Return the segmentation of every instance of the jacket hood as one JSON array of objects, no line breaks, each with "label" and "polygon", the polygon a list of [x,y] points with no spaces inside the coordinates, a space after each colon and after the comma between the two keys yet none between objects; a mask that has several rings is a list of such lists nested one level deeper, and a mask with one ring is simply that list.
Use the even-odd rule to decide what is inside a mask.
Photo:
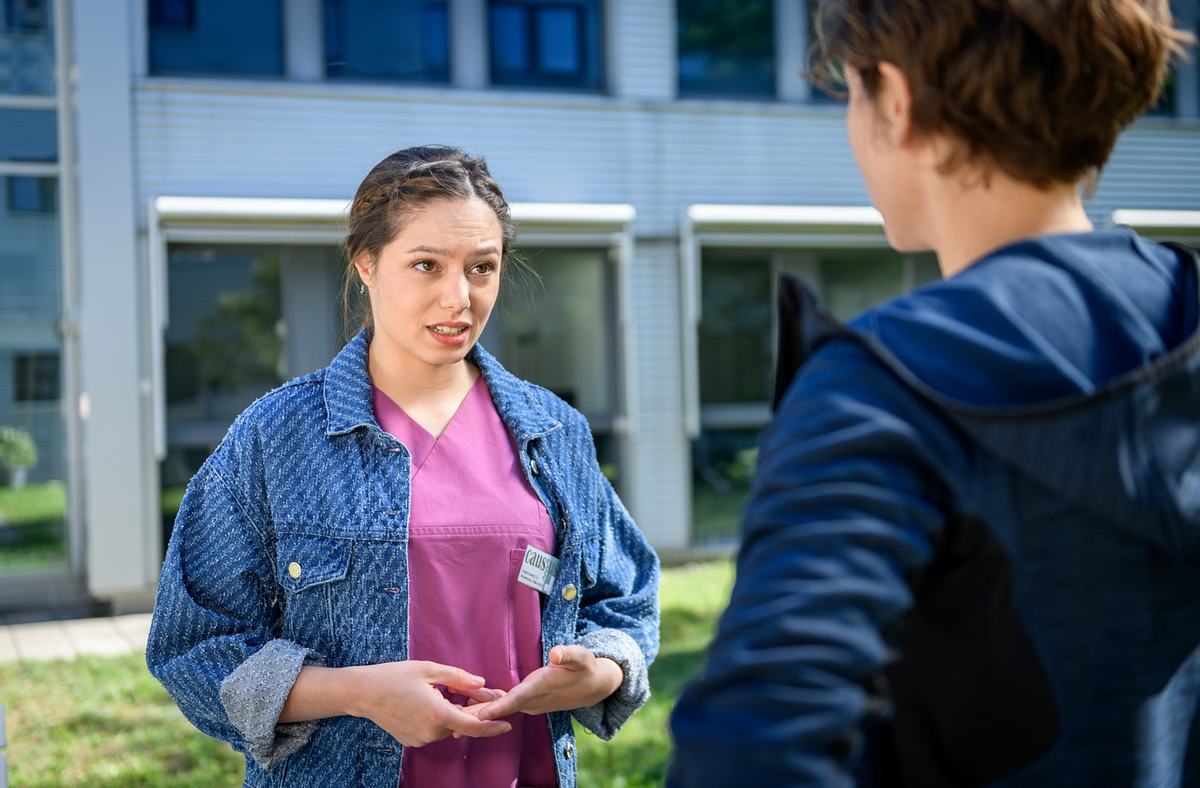
[{"label": "jacket hood", "polygon": [[1058,497],[1175,557],[1200,555],[1200,264],[1191,249],[1145,242],[1128,230],[1107,231],[1030,239],[997,250],[954,277],[923,288],[870,311],[845,328],[819,309],[813,297],[794,279],[780,285],[781,339],[776,391],[777,404],[799,365],[824,341],[838,335],[854,339],[983,448]]}]

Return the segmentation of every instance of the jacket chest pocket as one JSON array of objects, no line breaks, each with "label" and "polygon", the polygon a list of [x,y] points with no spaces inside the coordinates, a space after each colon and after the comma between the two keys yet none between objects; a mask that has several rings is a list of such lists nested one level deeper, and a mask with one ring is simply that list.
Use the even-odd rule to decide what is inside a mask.
[{"label": "jacket chest pocket", "polygon": [[283,592],[283,637],[310,648],[328,657],[335,642],[335,594],[345,594],[345,582],[350,566],[353,541],[305,534],[280,533],[276,547],[276,568],[278,580]]}]

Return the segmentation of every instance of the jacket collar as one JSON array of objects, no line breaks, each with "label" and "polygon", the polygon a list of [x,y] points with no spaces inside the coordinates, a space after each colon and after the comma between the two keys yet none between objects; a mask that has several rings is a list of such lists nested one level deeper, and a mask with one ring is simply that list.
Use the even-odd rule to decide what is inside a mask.
[{"label": "jacket collar", "polygon": [[[345,434],[359,428],[382,432],[374,413],[372,383],[368,370],[368,348],[372,333],[370,328],[364,328],[336,355],[325,371],[324,396],[327,419],[325,435],[330,436]],[[481,371],[501,419],[520,444],[531,438],[541,436],[560,428],[563,424],[550,415],[534,395],[534,387],[509,373],[497,360],[477,343],[467,356]]]}]

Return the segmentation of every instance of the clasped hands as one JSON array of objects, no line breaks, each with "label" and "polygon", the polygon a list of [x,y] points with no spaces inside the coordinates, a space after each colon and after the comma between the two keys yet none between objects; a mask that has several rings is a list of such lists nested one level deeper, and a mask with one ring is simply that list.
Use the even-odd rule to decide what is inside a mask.
[{"label": "clasped hands", "polygon": [[[372,682],[378,691],[359,715],[370,718],[406,747],[420,747],[449,736],[491,737],[510,732],[512,725],[502,719],[518,712],[535,715],[590,706],[611,695],[621,684],[623,676],[620,666],[610,659],[596,657],[589,649],[575,645],[557,645],[549,651],[549,664],[532,672],[509,691],[487,688],[483,678],[454,667],[428,662],[414,661],[374,665],[367,668],[389,672],[384,682]],[[450,701],[436,688],[440,685],[467,698],[467,706],[460,706]]]}]

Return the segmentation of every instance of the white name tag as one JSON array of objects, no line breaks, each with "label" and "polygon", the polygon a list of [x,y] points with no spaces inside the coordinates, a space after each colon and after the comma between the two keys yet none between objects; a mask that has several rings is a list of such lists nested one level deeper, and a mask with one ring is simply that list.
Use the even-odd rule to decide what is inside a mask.
[{"label": "white name tag", "polygon": [[528,546],[523,559],[517,579],[521,583],[535,589],[547,595],[553,587],[554,582],[560,563],[559,559],[532,546]]}]

